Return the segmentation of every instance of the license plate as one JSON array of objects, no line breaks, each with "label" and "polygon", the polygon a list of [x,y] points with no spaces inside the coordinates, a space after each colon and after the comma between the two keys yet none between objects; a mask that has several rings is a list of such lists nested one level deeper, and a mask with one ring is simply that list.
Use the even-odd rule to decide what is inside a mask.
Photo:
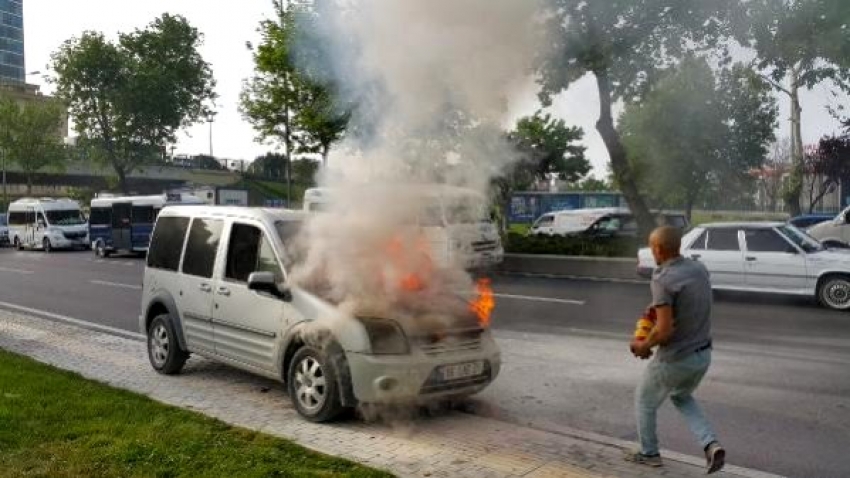
[{"label": "license plate", "polygon": [[439,370],[440,375],[444,381],[451,381],[476,376],[482,374],[484,369],[484,361],[475,361],[466,363],[442,366]]}]

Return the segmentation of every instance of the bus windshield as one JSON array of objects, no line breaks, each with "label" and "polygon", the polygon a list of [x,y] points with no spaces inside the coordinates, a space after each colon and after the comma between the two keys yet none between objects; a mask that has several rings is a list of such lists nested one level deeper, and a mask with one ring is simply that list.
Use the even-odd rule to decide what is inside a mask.
[{"label": "bus windshield", "polygon": [[485,203],[475,198],[459,198],[445,201],[445,211],[446,219],[449,224],[469,224],[486,222],[490,222],[490,218]]},{"label": "bus windshield", "polygon": [[52,225],[62,226],[77,225],[85,224],[85,221],[80,210],[74,209],[70,209],[68,210],[55,210],[45,211],[48,222]]}]

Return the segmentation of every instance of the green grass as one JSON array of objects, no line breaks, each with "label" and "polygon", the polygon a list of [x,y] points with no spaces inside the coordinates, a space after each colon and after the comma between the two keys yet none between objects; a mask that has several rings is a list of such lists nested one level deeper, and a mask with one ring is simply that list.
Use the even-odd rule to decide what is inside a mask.
[{"label": "green grass", "polygon": [[231,426],[196,413],[161,404],[145,397],[85,379],[76,374],[58,370],[23,357],[0,350],[0,476],[74,477],[387,477],[391,475],[343,460],[312,452],[285,440]]}]

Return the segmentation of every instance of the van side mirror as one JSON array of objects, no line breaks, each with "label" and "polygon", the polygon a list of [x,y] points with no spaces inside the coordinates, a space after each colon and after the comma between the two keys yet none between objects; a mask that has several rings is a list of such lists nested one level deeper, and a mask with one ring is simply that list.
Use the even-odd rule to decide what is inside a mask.
[{"label": "van side mirror", "polygon": [[292,301],[292,295],[290,290],[279,287],[272,272],[254,272],[249,275],[248,282],[248,288],[251,290],[262,293],[266,293],[287,302]]},{"label": "van side mirror", "polygon": [[843,222],[846,223],[850,223],[850,210],[843,215]]}]

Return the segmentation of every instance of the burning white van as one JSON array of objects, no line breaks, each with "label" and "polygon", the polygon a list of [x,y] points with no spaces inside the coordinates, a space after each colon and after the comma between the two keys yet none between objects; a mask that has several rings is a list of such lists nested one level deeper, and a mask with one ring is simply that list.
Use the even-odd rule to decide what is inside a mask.
[{"label": "burning white van", "polygon": [[[438,267],[458,266],[467,269],[480,269],[495,266],[503,261],[504,251],[497,228],[489,214],[486,200],[482,195],[471,189],[435,184],[395,185],[388,189],[396,189],[399,197],[416,199],[418,214],[410,219],[408,225],[419,229],[430,245],[430,256]],[[304,192],[303,211],[311,212],[340,211],[331,205],[337,195],[333,188],[311,188]],[[387,187],[382,187],[382,196],[394,196],[386,193]],[[349,205],[355,209],[357,205]]]}]

